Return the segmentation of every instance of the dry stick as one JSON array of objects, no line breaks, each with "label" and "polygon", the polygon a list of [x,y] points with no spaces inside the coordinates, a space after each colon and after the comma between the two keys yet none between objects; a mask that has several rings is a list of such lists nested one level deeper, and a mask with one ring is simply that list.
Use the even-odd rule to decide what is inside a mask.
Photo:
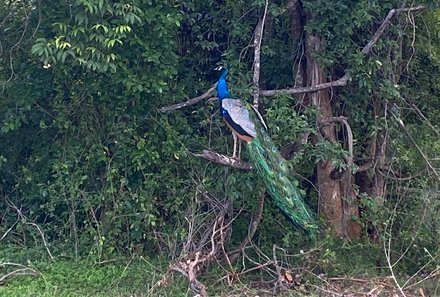
[{"label": "dry stick", "polygon": [[16,275],[28,275],[39,276],[40,274],[38,271],[33,268],[17,263],[7,262],[3,262],[5,263],[0,263],[0,269],[1,267],[10,266],[17,267],[19,268],[15,270],[4,275],[0,277],[0,284],[3,284],[6,279],[11,276]]},{"label": "dry stick", "polygon": [[12,225],[3,235],[0,239],[0,241],[4,239],[9,233],[9,232],[13,230],[14,227],[19,223],[20,219],[19,216],[14,224],[12,224]]},{"label": "dry stick", "polygon": [[436,255],[436,256],[431,259],[426,263],[415,273],[402,285],[402,289],[403,288],[407,289],[421,283],[422,282],[439,274],[440,270],[440,267],[429,273],[428,276],[427,276],[411,285],[407,286],[411,280],[415,277],[429,265],[436,260],[436,259],[439,254]]},{"label": "dry stick", "polygon": [[425,9],[425,6],[421,5],[419,6],[406,8],[392,9],[390,11],[378,29],[375,33],[372,38],[362,50],[361,52],[364,54],[368,54],[372,49],[372,48],[382,34],[389,25],[391,23],[391,19],[399,14],[403,12],[410,12],[419,11]]},{"label": "dry stick", "polygon": [[253,92],[253,106],[258,110],[259,102],[259,81],[260,77],[261,45],[263,36],[266,17],[267,13],[268,5],[268,0],[266,0],[264,12],[263,17],[258,22],[255,30],[254,45],[254,60],[253,67],[254,65],[253,80],[254,89]]},{"label": "dry stick", "polygon": [[[427,276],[420,280],[412,284],[407,286],[404,284],[403,286],[406,290],[412,287],[416,286],[425,281],[431,278],[438,276],[440,276],[440,268],[438,268],[428,274]],[[423,269],[425,267],[424,265]]]},{"label": "dry stick", "polygon": [[3,284],[6,279],[11,276],[18,275],[26,275],[39,276],[40,274],[36,271],[30,268],[21,268],[8,273],[0,277],[0,284]]},{"label": "dry stick", "polygon": [[[276,290],[279,285],[283,290],[285,290],[288,288],[283,284],[283,279],[281,267],[278,265],[278,261],[276,255],[276,248],[277,248],[276,244],[273,244],[272,251],[274,265],[276,269],[277,275],[277,280],[275,285],[274,290]],[[275,291],[273,292],[275,293]]]},{"label": "dry stick", "polygon": [[346,86],[349,79],[350,78],[347,72],[344,76],[339,79],[335,81],[325,83],[312,86],[304,87],[298,87],[282,89],[274,90],[260,90],[259,92],[260,96],[267,97],[271,97],[275,96],[279,94],[300,94],[314,92],[325,89],[335,87],[342,86]]},{"label": "dry stick", "polygon": [[36,228],[39,232],[42,238],[44,246],[46,249],[52,261],[54,259],[53,255],[51,253],[48,245],[43,232],[40,227],[36,224],[31,222],[31,223],[26,222],[26,224],[36,227]]}]

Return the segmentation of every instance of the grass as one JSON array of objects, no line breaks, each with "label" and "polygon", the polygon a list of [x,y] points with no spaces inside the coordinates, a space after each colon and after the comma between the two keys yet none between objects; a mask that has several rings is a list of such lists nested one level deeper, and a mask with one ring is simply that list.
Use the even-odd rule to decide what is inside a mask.
[{"label": "grass", "polygon": [[3,251],[3,246],[0,254],[0,277],[19,268],[11,265],[1,265],[3,263],[15,263],[24,265],[37,272],[37,275],[14,275],[7,278],[0,287],[0,296],[11,297],[28,297],[32,296],[44,297],[55,296],[59,297],[82,296],[110,297],[135,296],[187,296],[187,285],[184,279],[177,278],[173,285],[162,288],[158,287],[152,288],[160,279],[166,269],[166,263],[157,259],[153,261],[139,256],[135,258],[110,260],[99,264],[85,257],[76,261],[71,258],[57,258],[52,260],[35,250],[24,250],[18,251],[14,248],[9,247]]},{"label": "grass", "polygon": [[[167,286],[160,287],[156,284],[161,280],[169,265],[166,259],[159,256],[153,259],[140,256],[129,258],[113,258],[97,263],[95,255],[85,256],[79,258],[69,257],[59,250],[52,254],[59,255],[54,259],[50,259],[45,249],[31,248],[27,249],[14,246],[0,246],[0,278],[10,272],[20,268],[4,263],[16,263],[31,268],[37,275],[14,275],[7,278],[0,285],[0,297],[65,297],[69,296],[82,297],[88,296],[99,297],[140,297],[161,296],[168,297],[193,296],[190,290],[186,279],[177,274],[173,277]],[[294,287],[280,296],[290,297],[313,296],[331,296],[326,293],[333,291],[337,294],[365,293],[380,287],[384,296],[391,296],[396,291],[392,281],[383,270],[378,270],[375,266],[377,258],[373,254],[359,253],[355,256],[345,257],[341,254],[362,250],[362,246],[347,247],[341,246],[336,250],[330,245],[316,262],[321,268],[323,278],[317,275],[317,271],[304,275],[300,286]],[[272,288],[258,289],[252,288],[249,284],[253,280],[262,280],[258,272],[244,276],[240,281],[231,286],[218,281],[226,273],[214,265],[200,280],[208,287],[211,296],[237,297],[260,296],[272,296]],[[426,296],[435,296],[439,291],[439,278],[433,278],[422,284]],[[407,296],[420,296],[418,287],[407,291]]]}]

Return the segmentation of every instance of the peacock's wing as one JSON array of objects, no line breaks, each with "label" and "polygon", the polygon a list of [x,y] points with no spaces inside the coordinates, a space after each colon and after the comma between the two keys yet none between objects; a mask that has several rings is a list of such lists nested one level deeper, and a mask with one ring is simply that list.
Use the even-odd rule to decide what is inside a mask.
[{"label": "peacock's wing", "polygon": [[221,101],[222,103],[222,107],[229,115],[234,123],[238,125],[247,133],[252,137],[256,137],[257,133],[255,127],[255,125],[251,119],[250,120],[249,112],[240,100],[236,99],[225,98]]}]

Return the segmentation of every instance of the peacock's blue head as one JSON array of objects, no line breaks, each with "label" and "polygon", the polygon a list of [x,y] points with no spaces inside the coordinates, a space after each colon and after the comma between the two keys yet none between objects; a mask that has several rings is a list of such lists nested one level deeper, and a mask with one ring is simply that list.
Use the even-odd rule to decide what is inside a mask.
[{"label": "peacock's blue head", "polygon": [[217,95],[219,99],[220,100],[230,97],[230,96],[227,85],[226,78],[228,74],[228,70],[226,67],[222,66],[218,66],[214,69],[220,72],[220,76],[217,83]]},{"label": "peacock's blue head", "polygon": [[227,76],[229,71],[228,72],[228,68],[224,66],[220,65],[218,66],[213,70],[219,71],[220,75],[220,78],[222,78],[226,79]]}]

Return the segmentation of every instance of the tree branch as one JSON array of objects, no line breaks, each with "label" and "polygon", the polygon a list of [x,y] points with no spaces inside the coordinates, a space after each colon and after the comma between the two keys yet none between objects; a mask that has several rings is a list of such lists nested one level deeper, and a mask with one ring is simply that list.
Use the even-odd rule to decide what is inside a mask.
[{"label": "tree branch", "polygon": [[[347,71],[346,74],[338,80],[322,84],[306,87],[290,88],[275,90],[260,90],[260,95],[264,97],[272,97],[279,94],[301,94],[305,93],[314,92],[325,89],[333,87],[345,86],[350,78],[350,75]],[[366,55],[370,53],[373,47],[377,42],[380,37],[391,22],[392,18],[403,12],[412,12],[419,11],[425,9],[425,6],[417,6],[415,7],[394,9],[390,10],[387,16],[384,20],[371,39],[364,47],[361,51],[362,54]]]},{"label": "tree branch", "polygon": [[189,106],[193,105],[201,101],[210,97],[214,94],[216,89],[217,83],[214,84],[214,85],[203,94],[199,96],[189,99],[187,101],[175,104],[169,106],[165,106],[160,108],[159,111],[164,112],[180,109]]},{"label": "tree branch", "polygon": [[248,171],[253,169],[253,166],[249,163],[233,158],[225,156],[210,150],[203,150],[202,153],[192,153],[192,155],[208,160],[215,163],[230,167],[237,169],[246,170]]},{"label": "tree branch", "polygon": [[271,97],[275,96],[279,94],[300,94],[314,92],[325,89],[335,87],[342,86],[346,86],[349,79],[350,78],[348,73],[347,72],[344,76],[339,79],[335,81],[330,82],[316,85],[307,87],[300,87],[290,88],[275,90],[261,90],[260,89],[259,94],[264,97]]},{"label": "tree branch", "polygon": [[253,65],[254,69],[253,76],[253,83],[254,87],[253,94],[253,106],[258,110],[259,100],[259,84],[260,72],[261,50],[261,44],[263,36],[264,28],[266,17],[268,5],[268,0],[266,2],[263,17],[259,21],[257,25],[255,30],[254,45],[254,61]]},{"label": "tree branch", "polygon": [[[287,94],[291,95],[308,93],[334,87],[346,86],[350,76],[348,72],[343,76],[337,80],[312,86],[280,89],[276,90],[259,90],[259,79],[261,44],[262,34],[264,26],[264,16],[265,18],[268,3],[266,1],[265,13],[262,21],[258,23],[255,33],[254,45],[255,49],[254,60],[254,75],[253,79],[254,85],[258,91],[254,93],[254,100],[253,104],[258,106],[258,96],[271,97],[281,94]],[[423,5],[414,7],[394,9],[391,10],[371,39],[363,48],[360,52],[365,55],[369,54],[376,43],[385,30],[390,24],[392,18],[403,12],[414,12],[426,9]],[[203,94],[183,102],[160,108],[159,111],[163,112],[180,109],[197,103],[202,100],[210,97],[215,92],[216,84],[215,84]],[[261,30],[258,29],[260,26]]]},{"label": "tree branch", "polygon": [[372,38],[362,50],[361,52],[365,55],[369,53],[374,45],[378,40],[390,23],[392,18],[403,12],[410,12],[419,11],[425,9],[425,6],[420,5],[422,6],[411,7],[407,8],[391,9],[387,16],[374,34]]}]

